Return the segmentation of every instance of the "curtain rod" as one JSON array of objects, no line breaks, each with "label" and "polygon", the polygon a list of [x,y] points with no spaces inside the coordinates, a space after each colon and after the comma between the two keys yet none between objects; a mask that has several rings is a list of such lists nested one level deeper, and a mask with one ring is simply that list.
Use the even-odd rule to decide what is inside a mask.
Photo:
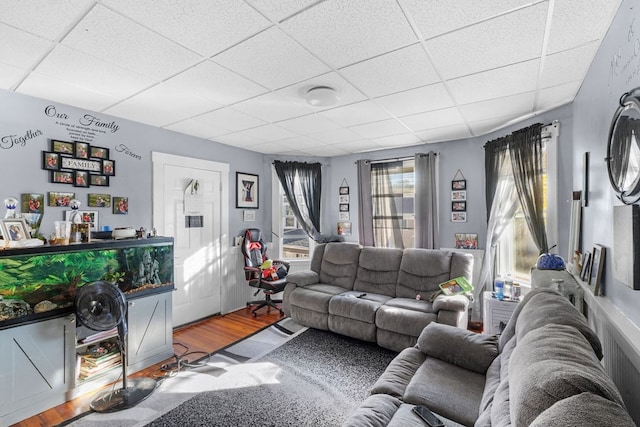
[{"label": "curtain rod", "polygon": [[[415,158],[415,154],[414,156],[400,157],[383,159],[375,160],[368,161],[372,164],[388,162],[395,161],[401,161],[410,160]],[[429,153],[416,153],[416,155],[426,155]],[[441,153],[434,153],[435,155],[439,155]],[[353,163],[357,163],[357,161]]]}]

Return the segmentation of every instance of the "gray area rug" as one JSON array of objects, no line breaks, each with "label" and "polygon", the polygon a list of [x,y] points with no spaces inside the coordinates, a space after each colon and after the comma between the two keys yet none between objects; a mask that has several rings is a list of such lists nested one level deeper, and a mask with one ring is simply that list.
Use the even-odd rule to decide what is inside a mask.
[{"label": "gray area rug", "polygon": [[272,326],[248,338],[209,357],[203,366],[180,372],[177,376],[162,381],[152,396],[135,407],[124,411],[105,414],[92,413],[67,425],[75,427],[176,426],[339,426],[368,394],[368,390],[396,354],[372,344],[327,332],[304,328],[289,319],[285,319],[276,326]]}]

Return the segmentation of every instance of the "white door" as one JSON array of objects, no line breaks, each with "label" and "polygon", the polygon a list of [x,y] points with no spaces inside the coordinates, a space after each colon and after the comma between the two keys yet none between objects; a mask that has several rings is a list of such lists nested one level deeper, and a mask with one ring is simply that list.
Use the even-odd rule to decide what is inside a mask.
[{"label": "white door", "polygon": [[[153,192],[154,196],[153,223],[159,235],[174,237],[174,279],[176,290],[173,294],[173,325],[178,326],[221,312],[221,286],[226,263],[226,254],[224,242],[228,235],[228,165],[220,163],[153,152]],[[193,199],[194,193],[196,204],[188,207],[201,215],[191,215],[191,217],[202,217],[201,224],[194,220],[189,227],[185,210],[185,197]],[[197,182],[197,191],[192,185]]]}]

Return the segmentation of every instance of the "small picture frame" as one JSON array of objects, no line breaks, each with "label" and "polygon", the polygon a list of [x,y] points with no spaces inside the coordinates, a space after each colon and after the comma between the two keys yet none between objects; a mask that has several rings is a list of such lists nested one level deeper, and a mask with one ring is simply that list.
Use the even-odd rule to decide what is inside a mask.
[{"label": "small picture frame", "polygon": [[340,236],[350,236],[352,233],[352,223],[350,222],[338,222],[337,225],[337,234]]},{"label": "small picture frame", "polygon": [[339,204],[339,212],[349,212],[349,204],[347,203],[343,203]]},{"label": "small picture frame", "polygon": [[72,156],[74,153],[74,143],[70,142],[55,140],[51,140],[51,144],[50,147],[52,152],[64,154]]},{"label": "small picture frame", "polygon": [[605,251],[607,250],[602,246],[597,244],[593,246],[592,258],[592,262],[591,271],[589,277],[589,285],[593,290],[595,296],[600,295],[600,288],[602,277],[602,271],[604,267]]},{"label": "small picture frame", "polygon": [[259,176],[257,175],[241,172],[236,172],[236,208],[253,209],[259,209]]},{"label": "small picture frame", "polygon": [[340,187],[339,188],[339,194],[342,195],[349,195],[349,187],[347,186],[342,186]]},{"label": "small picture frame", "polygon": [[66,207],[69,206],[70,201],[75,198],[75,193],[71,192],[48,192],[48,206]]},{"label": "small picture frame", "polygon": [[460,223],[467,222],[467,216],[466,212],[452,212],[451,215],[451,222],[456,223]]},{"label": "small picture frame", "polygon": [[111,176],[115,176],[115,161],[111,160],[102,160],[102,174],[104,175]]},{"label": "small picture frame", "polygon": [[50,171],[50,182],[54,183],[69,184],[74,184],[74,173],[71,171]]},{"label": "small picture frame", "polygon": [[109,176],[105,175],[99,175],[91,174],[90,177],[90,185],[93,186],[101,186],[108,187],[109,185]]},{"label": "small picture frame", "polygon": [[44,205],[44,194],[27,193],[21,195],[22,207],[22,213],[34,213],[39,214],[43,213]]},{"label": "small picture frame", "polygon": [[[81,223],[89,223],[91,231],[98,231],[98,211],[92,210],[77,210],[81,218]],[[64,220],[69,221],[74,210],[66,210]]]},{"label": "small picture frame", "polygon": [[339,220],[342,221],[349,221],[350,219],[350,213],[348,212],[339,212]]},{"label": "small picture frame", "polygon": [[88,143],[80,142],[75,142],[74,155],[77,158],[84,159],[88,159],[89,157],[90,152],[90,148]]},{"label": "small picture frame", "polygon": [[454,190],[466,190],[467,186],[466,183],[466,179],[462,179],[460,180],[452,180],[452,185],[451,189]]},{"label": "small picture frame", "polygon": [[452,204],[452,211],[455,212],[466,212],[466,201],[453,201]]},{"label": "small picture frame", "polygon": [[31,238],[28,227],[26,221],[22,218],[6,218],[1,220],[0,225],[2,229],[2,233],[5,240],[12,241],[18,241],[25,240]]},{"label": "small picture frame", "polygon": [[467,199],[467,192],[464,190],[456,190],[451,192],[451,200],[454,201],[466,201]]},{"label": "small picture frame", "polygon": [[49,170],[60,170],[60,154],[55,152],[50,152],[44,151],[42,152],[43,156],[42,169]]},{"label": "small picture frame", "polygon": [[250,221],[255,221],[256,217],[256,211],[254,210],[244,210],[243,213],[243,221],[247,222]]},{"label": "small picture frame", "polygon": [[583,258],[582,263],[582,267],[580,275],[581,280],[585,282],[587,282],[590,276],[591,270],[591,252],[586,251]]},{"label": "small picture frame", "polygon": [[108,159],[109,157],[109,150],[110,149],[102,147],[92,146],[91,145],[89,153],[91,158],[102,159]]},{"label": "small picture frame", "polygon": [[339,195],[339,203],[349,203],[349,195]]},{"label": "small picture frame", "polygon": [[118,197],[114,196],[113,199],[113,214],[120,215],[124,215],[128,214],[128,197]]},{"label": "small picture frame", "polygon": [[89,187],[90,183],[89,182],[89,172],[85,171],[75,170],[73,173],[73,185],[76,187]]},{"label": "small picture frame", "polygon": [[110,194],[88,193],[88,202],[87,206],[92,207],[111,207],[111,196]]},{"label": "small picture frame", "polygon": [[478,233],[455,233],[455,249],[478,249]]}]

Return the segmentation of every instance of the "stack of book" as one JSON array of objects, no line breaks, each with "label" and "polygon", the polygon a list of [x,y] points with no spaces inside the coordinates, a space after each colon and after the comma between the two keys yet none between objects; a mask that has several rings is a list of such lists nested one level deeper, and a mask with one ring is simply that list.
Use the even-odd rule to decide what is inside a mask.
[{"label": "stack of book", "polygon": [[85,379],[102,373],[120,364],[121,362],[121,355],[119,347],[117,343],[113,341],[105,341],[88,347],[85,352],[79,354],[79,362],[78,379]]}]

